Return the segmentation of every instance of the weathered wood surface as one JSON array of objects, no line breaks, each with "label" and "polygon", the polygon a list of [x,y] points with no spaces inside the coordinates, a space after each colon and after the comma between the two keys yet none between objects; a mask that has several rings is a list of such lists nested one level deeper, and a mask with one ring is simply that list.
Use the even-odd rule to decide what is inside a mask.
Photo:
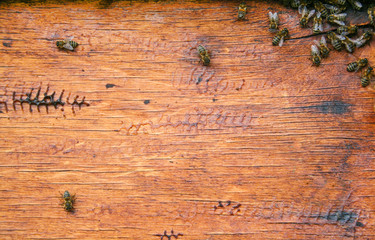
[{"label": "weathered wood surface", "polygon": [[[373,65],[375,57],[373,44],[349,54],[345,52],[332,52],[319,68],[312,67],[309,58],[311,41],[319,37],[298,38],[312,33],[310,29],[299,29],[297,12],[274,3],[250,2],[246,22],[235,21],[237,4],[232,2],[120,3],[99,10],[96,3],[27,6],[21,5],[3,6],[0,10],[0,102],[0,128],[2,139],[0,143],[0,239],[169,239],[163,233],[173,230],[179,239],[374,239],[374,102],[371,87],[361,88],[357,74],[345,72],[346,63],[366,56]],[[65,104],[57,109],[32,106],[32,113],[25,102],[23,112],[18,102],[13,109],[13,91],[17,99],[34,88],[33,96],[41,85],[41,97],[49,84],[49,93],[56,91],[56,98],[65,90],[63,101],[71,92],[70,103],[77,94],[80,101],[84,95],[90,106],[83,105],[80,110],[76,104]],[[289,27],[292,38],[282,48],[271,46],[272,35],[268,30],[267,13],[270,9],[280,11],[281,27]],[[59,193],[66,190],[77,195],[76,212],[67,214],[60,205]],[[73,35],[80,45],[75,52],[58,51],[54,41]],[[211,51],[212,60],[209,68],[199,64],[195,48],[201,43]]]}]

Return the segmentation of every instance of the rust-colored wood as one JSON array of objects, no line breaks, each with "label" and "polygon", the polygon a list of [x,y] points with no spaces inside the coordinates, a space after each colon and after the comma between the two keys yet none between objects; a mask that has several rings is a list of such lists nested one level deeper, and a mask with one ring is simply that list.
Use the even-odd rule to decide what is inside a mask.
[{"label": "rust-colored wood", "polygon": [[[361,88],[358,74],[345,72],[346,64],[360,57],[367,57],[371,65],[375,63],[373,43],[351,54],[333,51],[320,67],[312,67],[309,57],[313,37],[299,38],[311,34],[311,30],[299,28],[297,11],[273,3],[249,2],[247,21],[235,21],[237,3],[227,2],[197,3],[193,2],[135,3],[117,2],[108,9],[99,9],[96,3],[71,3],[63,5],[50,4],[33,6],[17,5],[2,6],[0,10],[0,102],[0,130],[2,138],[0,145],[0,239],[174,239],[172,232],[181,239],[374,239],[374,213],[374,92],[369,88]],[[13,91],[16,99],[34,89],[31,100],[40,86],[42,97],[48,85],[50,94],[56,90],[55,101],[63,89],[65,105],[47,108],[33,106],[30,113],[28,103],[13,105]],[[280,12],[281,27],[289,27],[292,38],[282,48],[272,46],[267,17],[270,8]],[[66,213],[60,204],[59,194],[66,190],[76,194],[75,213]],[[75,52],[60,51],[55,45],[55,41],[72,35],[80,45]],[[205,67],[200,62],[195,49],[200,43],[211,51],[211,66]],[[77,94],[79,102],[84,97],[89,106],[72,104]]]}]

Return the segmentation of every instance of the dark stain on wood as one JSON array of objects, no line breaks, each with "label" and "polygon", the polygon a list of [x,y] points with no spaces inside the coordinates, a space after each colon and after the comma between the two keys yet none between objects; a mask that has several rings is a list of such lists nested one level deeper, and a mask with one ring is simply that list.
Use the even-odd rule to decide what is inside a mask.
[{"label": "dark stain on wood", "polygon": [[286,108],[289,109],[300,109],[307,110],[312,113],[329,114],[341,115],[350,112],[350,107],[353,105],[340,100],[333,100],[331,101],[324,101],[319,104],[315,105],[296,107]]},{"label": "dark stain on wood", "polygon": [[349,109],[351,105],[342,101],[338,100],[335,100],[331,101],[326,101],[319,105],[313,106],[311,107],[316,109],[319,113],[328,114],[340,114],[338,115],[344,114],[349,112]]},{"label": "dark stain on wood", "polygon": [[144,100],[144,104],[146,105],[150,103],[150,100]]},{"label": "dark stain on wood", "polygon": [[116,86],[115,84],[111,84],[109,83],[105,85],[107,89],[110,88],[112,88]]},{"label": "dark stain on wood", "polygon": [[364,223],[358,222],[356,224],[357,227],[364,227],[366,225],[362,224]]},{"label": "dark stain on wood", "polygon": [[203,77],[198,77],[196,81],[197,86],[203,79],[201,78]]},{"label": "dark stain on wood", "polygon": [[351,225],[358,226],[364,226],[364,224],[360,222],[357,221],[359,217],[357,213],[353,212],[341,211],[334,211],[336,212],[332,212],[326,215],[320,216],[320,218],[327,220],[330,222],[335,222],[338,224],[343,226],[348,225],[353,226]]},{"label": "dark stain on wood", "polygon": [[12,46],[12,42],[10,41],[6,42],[3,42],[3,46],[7,47],[11,47]]}]

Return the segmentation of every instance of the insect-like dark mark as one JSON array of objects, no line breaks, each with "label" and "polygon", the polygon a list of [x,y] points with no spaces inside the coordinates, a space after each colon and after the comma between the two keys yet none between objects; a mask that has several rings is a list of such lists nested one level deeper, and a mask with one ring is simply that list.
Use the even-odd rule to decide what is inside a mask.
[{"label": "insect-like dark mark", "polygon": [[107,88],[112,88],[116,86],[115,84],[111,84],[109,83],[105,85],[106,88],[109,89]]},{"label": "insect-like dark mark", "polygon": [[217,214],[223,214],[225,212],[231,214],[229,215],[234,215],[239,212],[240,212],[241,203],[238,203],[234,205],[231,204],[234,202],[230,201],[226,201],[224,206],[223,201],[218,201],[218,204],[213,207],[215,212],[217,209],[222,209],[222,211]]},{"label": "insect-like dark mark", "polygon": [[178,239],[179,236],[183,236],[183,234],[179,233],[178,234],[174,234],[174,232],[175,231],[171,230],[171,234],[169,235],[168,235],[166,230],[165,229],[163,236],[162,234],[158,234],[154,235],[157,236],[162,237],[159,239],[163,240],[165,236],[166,237],[167,237],[168,240],[171,240],[172,236],[173,237],[176,239]]},{"label": "insect-like dark mark", "polygon": [[90,104],[86,102],[85,103],[85,98],[84,96],[80,102],[78,102],[78,100],[79,96],[77,94],[76,97],[74,99],[73,103],[70,103],[69,101],[70,93],[67,99],[67,103],[71,105],[72,105],[72,112],[75,113],[74,105],[77,105],[79,108],[80,110],[82,105],[90,106]]},{"label": "insect-like dark mark", "polygon": [[[56,110],[60,106],[62,107],[67,104],[72,106],[73,113],[75,113],[74,105],[78,106],[80,110],[83,105],[89,106],[90,104],[85,101],[85,96],[80,101],[78,100],[79,96],[78,95],[74,98],[73,102],[69,102],[70,93],[65,102],[63,101],[63,97],[65,90],[62,90],[58,99],[55,99],[56,92],[55,91],[51,94],[49,94],[49,85],[46,90],[43,94],[45,96],[41,96],[41,87],[39,87],[34,97],[33,95],[34,88],[33,87],[28,94],[22,94],[18,97],[16,96],[16,92],[13,92],[13,108],[15,112],[17,110],[16,106],[18,102],[21,107],[22,111],[25,110],[23,104],[29,104],[29,111],[32,112],[32,107],[34,104],[37,108],[38,112],[40,112],[40,107],[45,106],[47,114],[49,109],[48,107],[53,106]],[[6,108],[6,112],[8,110],[6,102],[0,102],[4,104]]]},{"label": "insect-like dark mark", "polygon": [[3,46],[7,47],[11,47],[12,46],[12,42],[3,42]]},{"label": "insect-like dark mark", "polygon": [[41,88],[40,86],[34,98],[32,98],[32,96],[34,88],[31,89],[29,93],[26,93],[26,97],[27,98],[23,99],[24,95],[22,93],[21,95],[17,100],[16,95],[16,94],[17,93],[13,92],[13,108],[16,112],[16,103],[20,104],[22,111],[23,109],[23,104],[25,103],[29,104],[29,111],[32,112],[32,105],[38,106],[37,107],[39,113],[40,111],[40,106],[45,106],[46,108],[47,114],[48,112],[48,106],[54,106],[56,110],[58,106],[64,106],[65,104],[66,103],[62,101],[63,93],[64,95],[64,90],[61,92],[60,97],[56,100],[55,101],[55,96],[56,92],[54,91],[52,94],[48,95],[49,87],[48,85],[45,94],[44,92],[44,97],[41,99],[39,99]]},{"label": "insect-like dark mark", "polygon": [[230,211],[229,212],[230,215],[234,215],[236,213],[240,212],[240,210],[241,204],[239,203],[235,205],[234,205]]}]

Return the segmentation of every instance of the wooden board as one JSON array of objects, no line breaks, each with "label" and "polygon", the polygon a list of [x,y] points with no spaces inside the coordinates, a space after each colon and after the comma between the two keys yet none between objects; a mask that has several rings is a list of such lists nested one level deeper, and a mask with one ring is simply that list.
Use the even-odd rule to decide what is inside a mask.
[{"label": "wooden board", "polygon": [[[374,239],[374,230],[374,94],[372,87],[360,88],[359,73],[346,73],[346,64],[365,56],[371,64],[375,63],[375,51],[373,43],[351,53],[333,51],[320,67],[313,67],[309,58],[311,42],[321,36],[311,36],[311,30],[299,28],[297,11],[269,2],[250,2],[246,21],[235,21],[237,2],[218,2],[116,3],[105,9],[98,8],[98,2],[87,3],[47,4],[31,6],[15,4],[0,8],[0,109],[0,192],[0,239],[178,239],[365,239]],[[271,46],[273,34],[269,32],[267,14],[270,10],[280,12],[281,27],[289,28],[291,37],[282,48]],[[48,96],[55,92],[55,101],[63,91],[62,104],[37,109],[35,95],[39,87],[41,100],[48,86]],[[60,193],[66,190],[76,194],[75,213],[67,213],[60,205]],[[80,44],[74,53],[58,50],[54,41],[71,36]],[[205,67],[200,63],[195,49],[201,43],[211,51],[211,66]],[[31,111],[26,101],[21,109],[19,100],[32,90]],[[357,21],[362,21],[364,14],[358,14]],[[84,97],[87,104],[79,104]]]}]

